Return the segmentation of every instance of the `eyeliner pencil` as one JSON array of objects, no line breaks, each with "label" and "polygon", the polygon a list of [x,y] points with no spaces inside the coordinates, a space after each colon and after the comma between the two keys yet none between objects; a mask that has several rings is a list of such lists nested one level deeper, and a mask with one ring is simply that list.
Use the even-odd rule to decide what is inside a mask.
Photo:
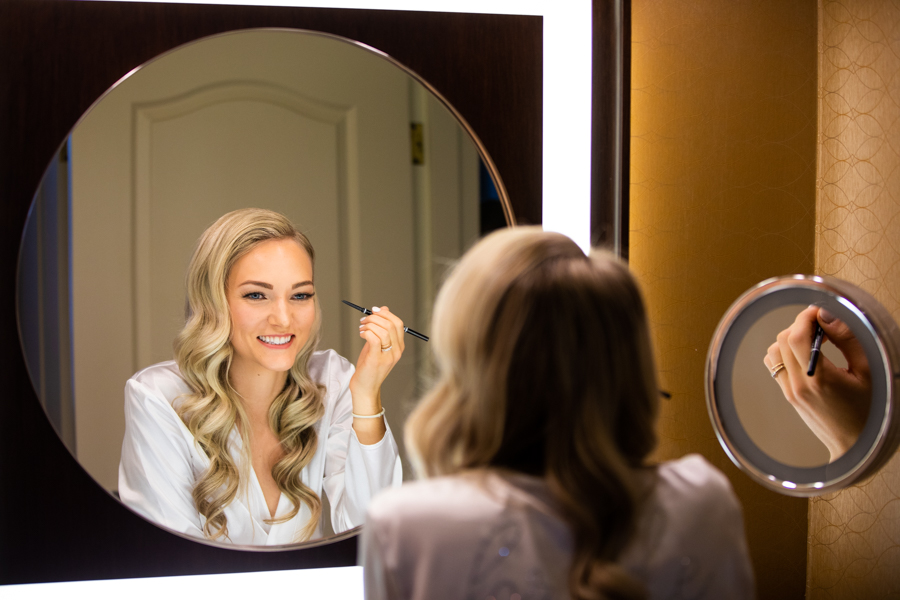
[{"label": "eyeliner pencil", "polygon": [[[357,305],[345,300],[342,300],[343,303],[367,315],[374,314],[371,310]],[[409,334],[424,341],[429,341],[428,337],[408,327],[404,327],[404,332]]]},{"label": "eyeliner pencil", "polygon": [[818,359],[821,352],[821,347],[824,335],[824,331],[818,323],[816,325],[815,333],[811,349],[811,354],[807,374],[809,377],[814,375]]}]

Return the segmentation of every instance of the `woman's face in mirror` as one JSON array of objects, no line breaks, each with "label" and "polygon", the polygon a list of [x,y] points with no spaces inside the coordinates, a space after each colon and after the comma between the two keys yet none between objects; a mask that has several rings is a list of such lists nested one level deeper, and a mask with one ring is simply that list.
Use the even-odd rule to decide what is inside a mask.
[{"label": "woman's face in mirror", "polygon": [[292,367],[298,354],[309,338],[315,323],[316,307],[313,299],[314,293],[312,261],[306,251],[293,239],[263,241],[235,262],[226,282],[226,294],[232,323],[231,342],[234,351],[232,369],[246,373],[253,372],[286,372]]}]

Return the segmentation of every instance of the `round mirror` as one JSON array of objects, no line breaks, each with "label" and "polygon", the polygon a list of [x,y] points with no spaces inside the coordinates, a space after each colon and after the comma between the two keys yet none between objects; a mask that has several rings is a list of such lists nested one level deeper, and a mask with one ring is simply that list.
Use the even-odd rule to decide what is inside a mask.
[{"label": "round mirror", "polygon": [[767,280],[745,293],[730,307],[717,328],[707,358],[706,376],[707,408],[720,443],[735,464],[763,486],[792,496],[813,496],[837,490],[872,474],[893,455],[900,439],[895,400],[900,363],[900,332],[887,311],[869,294],[847,282],[831,278],[797,275]]},{"label": "round mirror", "polygon": [[[315,290],[322,310],[322,349],[331,348],[354,363],[362,346],[357,329],[360,315],[340,302],[346,300],[363,306],[388,305],[410,328],[427,333],[432,301],[444,272],[481,234],[514,221],[504,187],[479,140],[456,111],[422,79],[377,50],[336,36],[309,31],[262,29],[220,34],[179,47],[134,70],[101,97],[77,123],[50,164],[37,191],[21,244],[17,297],[20,334],[30,376],[54,429],[85,470],[105,489],[117,496],[119,462],[125,428],[123,393],[126,381],[141,369],[173,358],[173,340],[185,321],[184,271],[199,235],[220,216],[241,207],[268,208],[288,216],[310,240],[316,252]],[[430,373],[426,343],[409,337],[406,352],[381,389],[384,408],[399,449],[405,478],[410,475],[402,440],[402,424]],[[348,535],[328,519],[327,494],[323,494],[323,517],[310,544]],[[249,547],[286,547],[284,540],[263,540]]]}]

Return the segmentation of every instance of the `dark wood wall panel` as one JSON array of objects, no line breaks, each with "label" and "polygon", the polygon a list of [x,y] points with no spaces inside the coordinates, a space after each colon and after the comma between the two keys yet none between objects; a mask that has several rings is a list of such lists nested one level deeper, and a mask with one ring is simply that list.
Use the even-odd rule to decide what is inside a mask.
[{"label": "dark wood wall panel", "polygon": [[356,539],[320,547],[282,552],[252,552],[215,548],[171,535],[133,515],[91,481],[61,443],[44,416],[28,377],[19,346],[14,304],[18,245],[32,196],[53,153],[80,116],[95,99],[132,68],[173,47],[215,33],[251,27],[289,27],[324,31],[362,41],[386,52],[419,73],[450,100],[479,135],[496,164],[521,222],[541,222],[542,19],[530,17],[317,9],[19,0],[0,1],[0,281],[8,291],[0,300],[0,360],[4,382],[0,408],[0,584],[249,571],[355,564]]}]

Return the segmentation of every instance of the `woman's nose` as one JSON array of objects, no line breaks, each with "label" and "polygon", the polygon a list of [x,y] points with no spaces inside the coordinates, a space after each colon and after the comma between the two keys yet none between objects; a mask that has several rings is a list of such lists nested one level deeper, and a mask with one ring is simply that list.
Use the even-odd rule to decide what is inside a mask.
[{"label": "woman's nose", "polygon": [[287,304],[283,301],[276,301],[272,306],[272,310],[269,317],[269,324],[282,327],[287,327],[290,322],[290,317]]}]

